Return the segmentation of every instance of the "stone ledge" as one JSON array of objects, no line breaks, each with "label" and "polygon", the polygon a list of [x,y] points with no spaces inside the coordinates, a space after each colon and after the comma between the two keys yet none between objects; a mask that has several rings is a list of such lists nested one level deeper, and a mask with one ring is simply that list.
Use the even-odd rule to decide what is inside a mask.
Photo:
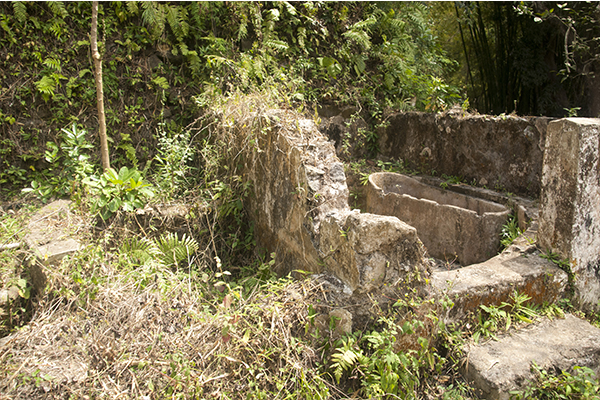
[{"label": "stone ledge", "polygon": [[571,315],[566,315],[564,319],[549,320],[545,319],[538,323],[531,324],[519,330],[502,337],[497,341],[490,341],[477,345],[471,344],[464,348],[468,360],[463,364],[463,372],[468,381],[478,390],[478,395],[485,399],[509,400],[509,391],[523,388],[534,377],[530,370],[533,361],[545,370],[562,371],[570,370],[575,366],[583,366],[593,369],[597,375],[600,371],[600,330],[587,322]]},{"label": "stone ledge", "polygon": [[552,303],[562,297],[568,284],[568,277],[566,273],[557,267],[551,262],[543,258],[534,245],[524,244],[522,240],[502,253],[482,263],[472,265],[455,270],[447,271],[433,271],[432,276],[432,284],[437,296],[447,295],[454,303],[454,307],[447,311],[445,318],[447,323],[459,321],[469,313],[478,311],[480,305],[499,305],[504,301],[508,301],[513,291],[530,296],[533,304]]}]

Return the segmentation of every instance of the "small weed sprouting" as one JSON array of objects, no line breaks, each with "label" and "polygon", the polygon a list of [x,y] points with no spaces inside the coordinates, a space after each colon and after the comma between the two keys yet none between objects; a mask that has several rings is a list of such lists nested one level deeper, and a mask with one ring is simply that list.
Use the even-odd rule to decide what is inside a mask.
[{"label": "small weed sprouting", "polygon": [[442,179],[446,180],[440,184],[440,187],[444,188],[442,189],[447,189],[449,185],[453,184],[454,185],[459,184],[463,182],[463,177],[461,176],[451,176],[444,174],[442,174]]},{"label": "small weed sprouting", "polygon": [[480,337],[490,337],[497,340],[496,333],[500,331],[506,331],[517,322],[532,323],[534,319],[540,316],[538,310],[534,307],[528,305],[527,302],[532,299],[525,294],[520,294],[515,291],[510,297],[510,302],[503,302],[498,306],[492,306],[480,305],[481,310],[478,316],[478,324],[473,336],[473,340],[477,343]]},{"label": "small weed sprouting", "polygon": [[500,242],[502,247],[505,248],[509,247],[513,241],[523,233],[519,227],[517,219],[514,215],[511,215],[508,220],[507,223],[502,226],[501,233]]},{"label": "small weed sprouting", "polygon": [[382,172],[405,173],[409,172],[402,162],[400,161],[385,161],[379,160],[377,161],[377,165],[381,170]]}]

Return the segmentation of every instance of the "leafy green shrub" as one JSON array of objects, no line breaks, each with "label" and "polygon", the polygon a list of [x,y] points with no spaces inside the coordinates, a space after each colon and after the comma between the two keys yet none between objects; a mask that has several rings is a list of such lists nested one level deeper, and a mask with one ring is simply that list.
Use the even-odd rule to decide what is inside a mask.
[{"label": "leafy green shrub", "polygon": [[51,165],[47,169],[42,171],[38,174],[36,179],[31,182],[31,187],[23,189],[23,192],[35,192],[41,199],[46,200],[54,196],[59,197],[76,194],[83,179],[94,171],[94,167],[89,161],[90,157],[89,152],[93,147],[86,139],[87,132],[83,129],[78,128],[76,124],[73,124],[71,130],[62,128],[60,137],[61,141],[59,145],[53,142],[48,142],[45,154],[45,160]]},{"label": "leafy green shrub", "polygon": [[429,339],[419,336],[416,341],[417,348],[404,351],[396,351],[395,346],[398,337],[404,335],[414,335],[423,326],[423,322],[416,319],[412,320],[405,320],[401,325],[388,318],[381,318],[382,328],[363,335],[358,332],[340,339],[338,346],[331,356],[332,363],[330,369],[338,385],[345,373],[350,373],[355,379],[360,377],[361,389],[362,394],[369,398],[384,398],[390,395],[408,399],[416,398],[417,390],[428,375],[435,371],[439,372],[444,362],[429,344]]},{"label": "leafy green shrub", "polygon": [[189,174],[192,169],[189,165],[194,156],[194,148],[190,142],[191,131],[184,131],[177,127],[166,126],[163,122],[158,129],[158,152],[155,159],[158,164],[158,168],[155,178],[156,184],[162,196],[168,199],[180,193],[184,188],[189,187]]},{"label": "leafy green shrub", "polygon": [[116,213],[119,209],[128,212],[144,207],[149,199],[153,197],[155,193],[153,187],[144,181],[140,172],[132,168],[123,167],[117,172],[111,168],[98,178],[94,176],[90,176],[83,179],[83,183],[88,186],[92,195],[89,200],[91,204],[91,212],[95,213],[98,212],[102,219],[106,220]]}]

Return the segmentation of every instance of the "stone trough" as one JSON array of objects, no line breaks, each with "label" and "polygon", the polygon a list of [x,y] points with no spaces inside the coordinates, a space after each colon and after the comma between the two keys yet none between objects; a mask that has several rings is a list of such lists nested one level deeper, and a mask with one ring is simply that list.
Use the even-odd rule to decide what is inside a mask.
[{"label": "stone trough", "polygon": [[484,261],[496,255],[499,249],[502,225],[506,223],[510,210],[501,204],[431,186],[404,175],[395,173],[382,172],[370,175],[367,193],[367,212],[377,214],[395,216],[417,229],[418,236],[426,247],[430,255],[441,260],[457,261],[464,266]]}]

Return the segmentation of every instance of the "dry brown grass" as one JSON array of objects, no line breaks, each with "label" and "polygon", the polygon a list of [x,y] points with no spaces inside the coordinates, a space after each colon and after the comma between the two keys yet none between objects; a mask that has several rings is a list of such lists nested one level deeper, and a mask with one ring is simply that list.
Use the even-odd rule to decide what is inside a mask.
[{"label": "dry brown grass", "polygon": [[84,300],[84,291],[69,299],[51,294],[45,295],[35,307],[36,313],[29,325],[0,340],[0,391],[4,398],[192,398],[242,398],[265,391],[269,398],[282,398],[297,391],[302,384],[329,386],[316,372],[315,365],[321,358],[307,340],[302,340],[309,305],[314,303],[320,292],[314,280],[296,281],[283,280],[262,291],[257,285],[252,291],[226,286],[213,287],[213,281],[199,285],[167,270],[154,274],[156,281],[143,288],[139,284],[139,273],[134,270],[124,275],[108,267],[103,267],[109,276],[92,299]]}]

